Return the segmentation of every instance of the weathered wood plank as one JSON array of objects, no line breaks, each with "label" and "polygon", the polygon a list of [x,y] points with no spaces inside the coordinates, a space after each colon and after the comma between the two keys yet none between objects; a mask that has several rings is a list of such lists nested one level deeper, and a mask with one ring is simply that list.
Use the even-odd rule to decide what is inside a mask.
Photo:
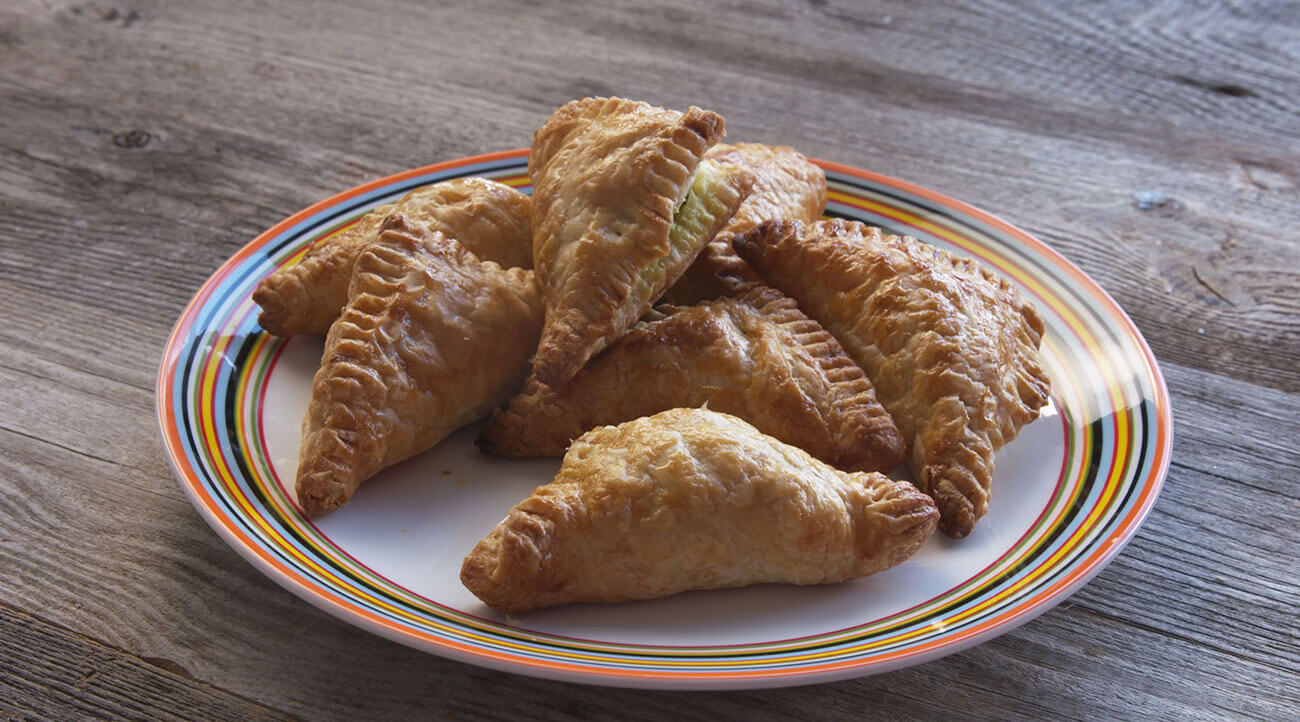
[{"label": "weathered wood plank", "polygon": [[[715,103],[731,120],[733,135],[792,143],[808,152],[891,172],[970,200],[1039,233],[1091,273],[1130,310],[1163,359],[1246,377],[1284,390],[1299,390],[1300,308],[1293,294],[1300,249],[1292,240],[1300,147],[1283,122],[1291,113],[1256,118],[1297,84],[1280,63],[1296,51],[1280,19],[1261,34],[1220,8],[1145,16],[1129,23],[1122,12],[1078,18],[1065,11],[1043,20],[993,3],[934,23],[931,9],[887,8],[853,22],[855,8],[771,6],[766,13],[726,7],[707,23],[686,5],[656,10],[595,7],[563,14],[503,4],[518,21],[538,24],[525,36],[492,14],[406,7],[411,22],[391,29],[381,47],[342,40],[371,10],[331,7],[317,33],[298,33],[295,13],[269,14],[250,33],[239,8],[139,6],[134,24],[102,21],[103,8],[23,6],[11,51],[29,71],[6,77],[4,103],[23,110],[7,128],[6,190],[23,189],[3,231],[17,240],[0,265],[28,270],[56,237],[83,236],[82,256],[23,283],[99,297],[143,318],[165,316],[161,297],[191,289],[237,246],[286,213],[370,177],[435,160],[526,143],[531,129],[560,101],[587,92],[627,92],[670,103]],[[1155,68],[1187,61],[1179,40],[1189,37],[1218,50],[1249,41],[1273,52],[1238,57],[1228,85],[1261,89],[1237,97],[1153,73]],[[131,299],[85,270],[114,263],[150,279]],[[620,71],[625,87],[574,87],[594,66]],[[1067,44],[1043,35],[1044,22],[1082,33]],[[141,68],[154,75],[178,74],[178,84],[142,83]],[[136,128],[149,134],[142,148],[115,141]],[[1199,23],[1214,23],[1224,37],[1199,38]],[[455,40],[460,36],[480,40],[468,58]],[[1028,37],[1031,46],[1019,64],[1007,60]],[[692,80],[706,57],[712,83]],[[1058,70],[1069,62],[1081,63],[1067,81]],[[89,47],[78,55],[63,51],[72,40]],[[83,89],[73,98],[59,90],[74,81]],[[188,44],[184,58],[172,51],[175,37]],[[116,219],[80,230],[87,217]],[[155,250],[143,268],[139,247]],[[1241,104],[1265,109],[1241,117]],[[424,61],[393,64],[392,55]],[[986,62],[968,60],[983,47]]]},{"label": "weathered wood plank", "polygon": [[291,719],[289,715],[214,688],[192,678],[184,668],[168,659],[141,659],[0,603],[0,689],[0,714],[9,719],[45,718],[56,719],[155,719],[161,717],[212,720]]}]

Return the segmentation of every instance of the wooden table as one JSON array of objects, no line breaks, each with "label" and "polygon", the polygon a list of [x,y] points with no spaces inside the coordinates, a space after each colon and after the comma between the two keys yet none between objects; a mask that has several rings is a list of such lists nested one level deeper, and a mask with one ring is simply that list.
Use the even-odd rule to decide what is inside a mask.
[{"label": "wooden table", "polygon": [[[1300,472],[1300,9],[1280,2],[1008,4],[991,0],[942,4],[810,2],[533,3],[529,2],[212,2],[9,0],[0,11],[0,714],[22,717],[352,718],[357,717],[703,719],[754,717],[1294,718],[1300,695],[1297,624]],[[1154,348],[1172,392],[1176,431],[1172,470],[1154,511],[1124,554],[1070,601],[1000,639],[935,662],[872,678],[800,688],[714,695],[627,691],[541,681],[450,662],[372,636],[315,610],[259,574],[206,527],[171,476],[157,435],[153,389],[161,348],[184,303],[222,261],[281,217],[350,186],[414,166],[528,143],[531,131],[561,102],[593,94],[620,94],[674,107],[702,104],[726,115],[730,137],[780,143],[928,186],[1010,219],[1071,258],[1119,300]]]}]

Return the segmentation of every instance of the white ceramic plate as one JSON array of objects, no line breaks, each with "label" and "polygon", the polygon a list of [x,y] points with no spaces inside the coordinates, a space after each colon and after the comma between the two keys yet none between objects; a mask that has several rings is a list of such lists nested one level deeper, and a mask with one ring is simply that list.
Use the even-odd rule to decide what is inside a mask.
[{"label": "white ceramic plate", "polygon": [[484,606],[457,581],[462,558],[515,504],[559,469],[557,461],[507,461],[481,456],[472,443],[478,427],[462,430],[437,448],[374,478],[341,510],[314,522],[301,515],[292,497],[300,425],[323,346],[319,338],[271,338],[258,327],[251,289],[276,267],[295,262],[310,243],[418,186],[468,174],[493,178],[528,191],[524,150],[515,150],[433,165],[363,185],[301,211],[255,239],[214,273],[185,310],[165,351],[158,381],[158,411],[165,445],[176,474],[200,513],[232,546],[271,578],[323,610],[389,638],[454,659],[536,676],[611,685],[671,688],[734,688],[791,685],[870,674],[937,658],[1010,630],[1067,597],[1117,554],[1151,507],[1167,470],[1172,432],[1167,394],[1151,351],[1123,312],[1094,282],[1048,247],[1000,220],[952,199],[888,177],[823,161],[831,192],[828,214],[862,220],[974,257],[1015,283],[1038,307],[1048,327],[1042,355],[1054,385],[1052,404],[999,455],[990,511],[964,541],[936,535],[913,559],[885,573],[839,585],[804,587],[774,585],[684,594],[665,599],[614,605],[578,604],[508,619]]}]

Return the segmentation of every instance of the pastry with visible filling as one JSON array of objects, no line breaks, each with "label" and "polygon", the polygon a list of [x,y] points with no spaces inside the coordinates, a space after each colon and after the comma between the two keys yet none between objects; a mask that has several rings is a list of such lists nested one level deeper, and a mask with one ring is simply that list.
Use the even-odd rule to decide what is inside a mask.
[{"label": "pastry with visible filling", "polygon": [[587,98],[562,106],[535,134],[527,165],[533,182],[532,213],[534,260],[547,305],[544,327],[532,372],[540,382],[556,387],[568,381],[592,357],[638,320],[679,276],[734,213],[753,182],[749,174],[738,166],[702,161],[705,151],[724,135],[724,120],[715,113],[693,107],[684,113],[618,98]]},{"label": "pastry with visible filling", "polygon": [[883,407],[893,416],[907,444],[907,460],[919,487],[935,499],[943,516],[940,528],[951,537],[965,537],[987,509],[996,450],[1013,439],[1049,400],[1050,382],[1037,357],[1045,326],[1035,309],[1008,281],[1000,279],[971,259],[962,258],[909,237],[885,236],[879,229],[856,222],[830,220],[807,224],[784,221],[768,222],[734,239],[736,251],[766,280],[795,299],[802,310],[829,330],[867,374]]},{"label": "pastry with visible filling", "polygon": [[544,306],[531,269],[502,269],[497,263],[481,260],[455,240],[427,227],[412,226],[399,215],[390,217],[374,242],[356,258],[348,302],[328,334],[320,369],[314,377],[310,402],[304,422],[296,487],[299,503],[308,514],[320,515],[338,508],[349,500],[360,484],[382,469],[428,449],[460,427],[487,415],[517,390],[528,372],[529,360],[539,338]]},{"label": "pastry with visible filling", "polygon": [[460,571],[463,585],[488,605],[507,614],[574,602],[610,602],[661,597],[685,591],[774,582],[808,585],[839,582],[886,570],[913,555],[933,532],[939,516],[932,500],[909,485],[876,473],[838,471],[804,452],[761,433],[739,418],[703,409],[675,409],[622,424],[593,429],[572,444],[555,479],[518,504],[467,556]]},{"label": "pastry with visible filling", "polygon": [[706,160],[738,166],[748,170],[754,178],[751,191],[731,219],[713,240],[708,243],[695,261],[663,297],[670,303],[685,305],[739,293],[762,279],[737,255],[731,245],[731,236],[747,231],[768,219],[783,219],[813,222],[821,217],[827,204],[827,189],[824,171],[792,148],[754,143],[717,144],[704,155]]},{"label": "pastry with visible filling", "polygon": [[353,265],[360,254],[376,238],[385,219],[393,213],[403,214],[406,224],[427,226],[452,238],[483,259],[493,261],[504,267],[533,267],[528,196],[504,184],[481,178],[472,177],[450,180],[414,190],[396,202],[378,207],[344,230],[317,241],[297,264],[276,270],[259,283],[252,296],[262,309],[258,323],[271,334],[286,336],[296,334],[325,335],[347,301]]},{"label": "pastry with visible filling", "polygon": [[742,418],[762,432],[806,450],[814,456],[840,469],[869,471],[890,469],[902,462],[903,442],[897,427],[878,402],[864,374],[829,333],[798,310],[794,301],[771,287],[758,285],[739,296],[690,307],[660,306],[607,349],[592,359],[576,376],[557,390],[533,381],[484,427],[478,443],[486,452],[509,457],[562,456],[572,440],[591,428],[620,422],[674,408],[703,406]]}]

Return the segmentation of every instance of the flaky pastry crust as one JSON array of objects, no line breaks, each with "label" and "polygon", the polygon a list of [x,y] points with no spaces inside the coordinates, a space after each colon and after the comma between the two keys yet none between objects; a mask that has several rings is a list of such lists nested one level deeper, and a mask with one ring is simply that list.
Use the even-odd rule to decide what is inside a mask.
[{"label": "flaky pastry crust", "polygon": [[461,581],[488,606],[510,613],[574,602],[610,602],[661,597],[684,591],[776,582],[806,585],[838,582],[882,571],[910,557],[933,532],[939,516],[931,500],[912,486],[877,473],[842,472],[760,432],[738,418],[703,409],[675,409],[622,424],[594,429],[573,443],[554,481],[535,490],[475,547],[462,564]]},{"label": "flaky pastry crust", "polygon": [[[532,215],[534,260],[547,300],[546,321],[532,372],[542,382],[555,387],[571,379],[585,362],[633,324],[681,274],[707,242],[733,214],[752,181],[748,174],[730,166],[724,171],[715,165],[706,176],[699,175],[702,156],[724,134],[724,121],[718,114],[693,107],[682,113],[619,98],[590,98],[563,105],[535,134],[527,165],[534,184]],[[713,179],[697,202],[689,232],[670,238],[690,190],[700,188],[701,177]]]},{"label": "flaky pastry crust", "polygon": [[841,469],[869,471],[890,469],[902,462],[903,442],[896,425],[878,402],[864,374],[826,330],[799,311],[793,300],[769,286],[756,285],[737,297],[689,307],[663,305],[591,361],[574,378],[556,390],[533,380],[483,430],[478,443],[486,452],[507,457],[562,456],[571,441],[590,429],[680,407],[706,407],[743,418],[762,432],[796,446]]},{"label": "flaky pastry crust", "polygon": [[908,462],[921,488],[934,497],[942,513],[941,529],[954,538],[966,536],[987,508],[996,452],[1034,418],[1049,399],[1050,382],[1037,357],[1045,326],[1035,309],[1009,284],[970,259],[959,257],[908,237],[884,236],[879,229],[839,219],[813,223],[769,222],[734,239],[737,252],[767,280],[796,299],[801,309],[828,329],[867,373],[882,404],[895,419],[908,445]]},{"label": "flaky pastry crust", "polygon": [[377,238],[356,260],[348,303],[327,336],[321,367],[314,377],[310,402],[304,422],[296,486],[299,503],[309,515],[323,514],[344,505],[361,483],[382,469],[432,447],[456,429],[486,415],[516,391],[528,372],[529,359],[539,337],[544,306],[531,269],[503,269],[494,262],[482,261],[451,237],[406,223],[399,215],[390,217]]},{"label": "flaky pastry crust", "polygon": [[789,146],[773,146],[755,143],[717,144],[705,154],[706,160],[743,167],[754,177],[752,189],[731,219],[664,296],[666,302],[683,305],[741,293],[744,289],[762,281],[756,272],[734,252],[731,236],[750,230],[765,220],[780,219],[814,222],[823,215],[828,200],[825,171]]},{"label": "flaky pastry crust", "polygon": [[258,323],[270,333],[282,336],[297,334],[325,335],[348,298],[348,288],[355,260],[376,237],[386,217],[400,212],[408,224],[422,225],[453,238],[482,259],[496,262],[504,267],[532,267],[531,233],[528,196],[502,183],[473,177],[449,180],[412,191],[393,204],[381,205],[342,231],[317,241],[297,264],[276,270],[257,285],[252,298],[262,309]]}]

